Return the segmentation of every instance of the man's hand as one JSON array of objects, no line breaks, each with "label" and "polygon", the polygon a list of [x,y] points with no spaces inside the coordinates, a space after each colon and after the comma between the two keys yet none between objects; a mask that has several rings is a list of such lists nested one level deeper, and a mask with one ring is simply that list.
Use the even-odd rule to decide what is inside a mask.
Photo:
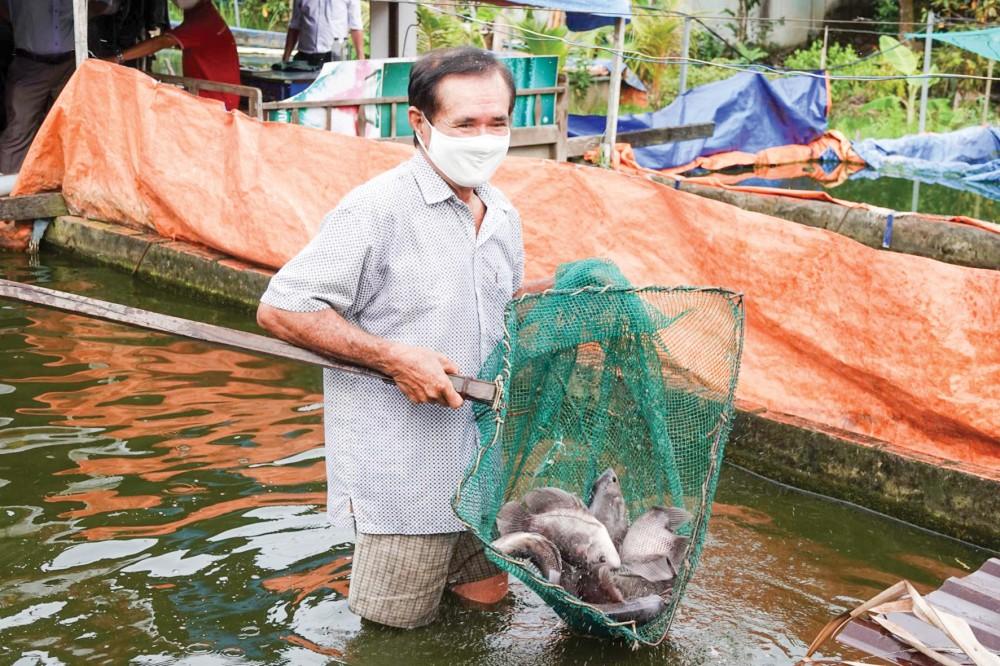
[{"label": "man's hand", "polygon": [[456,409],[462,406],[463,400],[455,390],[448,376],[459,372],[459,368],[447,356],[429,349],[400,344],[395,344],[392,349],[391,357],[386,367],[386,371],[406,397],[414,404],[418,404],[431,402]]}]

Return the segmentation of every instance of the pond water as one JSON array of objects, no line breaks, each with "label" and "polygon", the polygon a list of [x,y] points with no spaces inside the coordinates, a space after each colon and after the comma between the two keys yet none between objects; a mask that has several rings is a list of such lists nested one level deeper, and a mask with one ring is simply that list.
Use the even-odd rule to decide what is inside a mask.
[{"label": "pond water", "polygon": [[801,190],[825,190],[832,196],[843,200],[867,203],[898,211],[913,211],[945,215],[961,215],[993,222],[1000,222],[1000,201],[969,191],[965,191],[939,184],[918,182],[910,179],[886,176],[875,177],[869,170],[864,178],[857,174],[835,186],[827,185],[808,177],[780,179],[752,178],[741,181],[741,185],[760,185]]},{"label": "pond water", "polygon": [[[325,525],[319,371],[299,365],[0,300],[0,664],[400,664],[791,664],[830,617],[905,576],[925,591],[981,565],[989,553],[854,508],[778,486],[728,466],[723,473],[704,556],[667,643],[657,649],[637,649],[569,634],[553,613],[519,583],[501,607],[482,612],[447,600],[437,625],[407,633],[360,624],[346,607],[353,537]],[[235,327],[252,327],[250,315],[167,292],[104,268],[82,267],[55,255],[30,264],[25,256],[0,254],[0,276]],[[831,643],[826,654],[860,656]]]}]

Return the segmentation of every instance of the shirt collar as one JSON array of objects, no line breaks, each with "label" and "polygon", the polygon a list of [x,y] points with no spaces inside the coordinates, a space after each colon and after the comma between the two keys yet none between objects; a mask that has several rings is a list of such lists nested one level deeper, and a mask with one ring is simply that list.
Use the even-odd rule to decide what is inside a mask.
[{"label": "shirt collar", "polygon": [[[425,201],[429,205],[437,204],[457,195],[437,172],[418,147],[411,161],[414,177]],[[507,211],[511,210],[511,205],[491,184],[487,183],[478,187],[474,191],[484,203],[488,209],[501,209]]]}]

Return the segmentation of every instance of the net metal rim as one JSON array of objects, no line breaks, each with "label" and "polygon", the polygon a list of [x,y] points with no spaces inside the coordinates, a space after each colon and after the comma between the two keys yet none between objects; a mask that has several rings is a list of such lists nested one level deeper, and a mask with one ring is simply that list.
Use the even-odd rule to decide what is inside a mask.
[{"label": "net metal rim", "polygon": [[[735,417],[734,399],[744,344],[745,301],[743,293],[716,286],[664,286],[654,285],[638,286],[604,285],[565,289],[551,288],[538,292],[526,293],[511,300],[505,308],[502,344],[504,351],[502,368],[493,381],[497,387],[497,398],[482,416],[492,412],[495,427],[492,439],[486,444],[480,442],[475,459],[463,475],[452,500],[452,509],[459,522],[481,542],[490,557],[507,562],[512,568],[512,573],[521,579],[530,578],[534,584],[553,591],[566,604],[598,614],[603,617],[602,627],[615,630],[611,634],[631,641],[636,648],[640,643],[654,648],[665,640],[674,620],[684,590],[693,573],[696,548],[693,541],[686,551],[677,580],[683,582],[660,616],[668,615],[662,632],[654,641],[643,637],[635,621],[615,622],[594,605],[583,601],[568,592],[565,588],[542,577],[522,561],[497,551],[459,511],[459,506],[468,483],[476,474],[485,456],[500,442],[507,413],[511,373],[512,340],[511,321],[516,321],[516,307],[523,302],[557,296],[577,296],[582,294],[703,293],[716,293],[729,302],[737,327],[737,345],[734,356],[731,379],[726,396],[726,405],[721,414],[711,446],[709,474],[714,478],[722,461],[725,445]],[[695,534],[706,528],[712,510],[707,496],[714,493],[714,487],[707,483],[702,485],[702,510],[694,520],[691,531]]]}]

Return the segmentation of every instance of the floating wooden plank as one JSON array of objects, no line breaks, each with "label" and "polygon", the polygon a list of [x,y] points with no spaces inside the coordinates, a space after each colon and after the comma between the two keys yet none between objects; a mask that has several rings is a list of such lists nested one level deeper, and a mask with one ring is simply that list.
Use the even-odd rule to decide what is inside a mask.
[{"label": "floating wooden plank", "polygon": [[63,196],[60,192],[54,192],[11,197],[0,197],[0,220],[31,220],[41,218],[51,218],[69,214]]},{"label": "floating wooden plank", "polygon": [[[185,319],[36,286],[0,279],[0,297],[150,330],[301,362],[362,376],[377,378],[392,384],[392,379],[374,371],[334,360],[316,353],[271,337]],[[457,392],[465,398],[489,405],[493,404],[497,393],[496,384],[469,377],[448,375]]]},{"label": "floating wooden plank", "polygon": [[[636,148],[707,137],[712,135],[714,131],[714,123],[695,123],[682,125],[622,132],[617,133],[616,143],[627,143]],[[599,134],[594,136],[572,137],[567,140],[567,158],[582,157],[586,152],[599,148],[602,138]]]}]

